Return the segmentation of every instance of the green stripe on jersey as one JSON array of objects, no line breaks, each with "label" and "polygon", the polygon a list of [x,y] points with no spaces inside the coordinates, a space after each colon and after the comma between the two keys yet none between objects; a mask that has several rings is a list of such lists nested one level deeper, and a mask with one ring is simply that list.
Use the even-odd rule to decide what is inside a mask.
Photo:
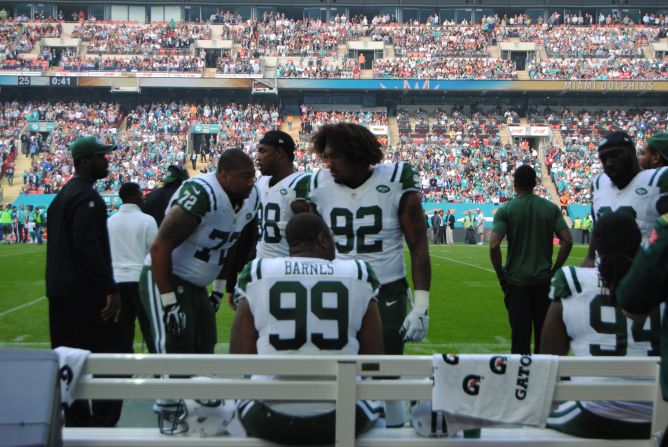
[{"label": "green stripe on jersey", "polygon": [[259,281],[262,277],[261,270],[261,264],[262,260],[261,258],[257,260],[256,272],[256,276]]},{"label": "green stripe on jersey", "polygon": [[395,181],[396,175],[398,171],[399,163],[395,163],[394,169],[392,174],[391,179],[390,181],[393,182]]},{"label": "green stripe on jersey", "polygon": [[569,270],[570,270],[575,288],[577,293],[581,293],[583,291],[582,290],[581,286],[577,277],[576,270],[574,266],[569,266]]},{"label": "green stripe on jersey", "polygon": [[319,170],[315,175],[313,180],[314,188],[315,190],[318,186],[318,177],[320,174],[321,170]]},{"label": "green stripe on jersey", "polygon": [[360,262],[361,261],[355,260],[356,268],[357,266],[358,276],[358,280],[362,280],[363,273],[362,268]]}]

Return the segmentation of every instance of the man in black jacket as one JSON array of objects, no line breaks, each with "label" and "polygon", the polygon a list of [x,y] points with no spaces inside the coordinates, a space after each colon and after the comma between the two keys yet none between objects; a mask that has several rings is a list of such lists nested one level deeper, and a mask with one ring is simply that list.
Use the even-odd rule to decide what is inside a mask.
[{"label": "man in black jacket", "polygon": [[183,182],[189,178],[188,172],[184,168],[177,165],[169,165],[168,172],[164,179],[164,185],[150,193],[146,199],[143,211],[147,214],[151,215],[155,219],[158,226],[163,222],[168,203],[173,195]]},{"label": "man in black jacket", "polygon": [[[48,209],[48,235],[46,270],[46,292],[49,302],[49,321],[52,348],[63,346],[84,349],[94,352],[119,352],[116,322],[120,313],[120,302],[113,276],[110,248],[106,222],[107,216],[105,203],[93,187],[96,180],[105,178],[108,174],[108,162],[106,156],[112,150],[112,146],[102,145],[93,137],[85,137],[74,142],[70,147],[76,174],[59,192]],[[85,401],[75,401],[66,411],[66,426],[115,426],[120,417],[122,401],[92,401],[92,405]]]}]

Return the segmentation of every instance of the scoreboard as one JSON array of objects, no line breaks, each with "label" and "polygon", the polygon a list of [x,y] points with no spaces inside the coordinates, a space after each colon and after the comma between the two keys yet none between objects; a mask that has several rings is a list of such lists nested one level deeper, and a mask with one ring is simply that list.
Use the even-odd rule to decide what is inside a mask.
[{"label": "scoreboard", "polygon": [[78,84],[78,77],[62,76],[37,76],[23,75],[13,76],[9,76],[0,76],[0,86],[40,86],[47,87],[45,86],[64,87],[76,87]]}]

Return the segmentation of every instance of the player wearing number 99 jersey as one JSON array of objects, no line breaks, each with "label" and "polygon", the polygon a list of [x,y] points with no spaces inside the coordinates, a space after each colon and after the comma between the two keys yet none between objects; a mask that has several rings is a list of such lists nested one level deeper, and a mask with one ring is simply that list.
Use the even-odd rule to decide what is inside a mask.
[{"label": "player wearing number 99 jersey", "polygon": [[[335,259],[334,243],[329,229],[320,217],[307,213],[301,213],[292,218],[287,225],[285,235],[289,245],[290,256],[269,259],[259,258],[247,264],[237,280],[238,305],[230,341],[230,354],[351,354],[383,354],[381,324],[376,299],[379,284],[372,269],[364,261]],[[335,406],[333,402],[248,401],[241,400],[237,406],[242,424],[250,435],[289,445],[333,444],[335,429]],[[358,401],[356,407],[356,429],[357,435],[369,429],[379,415],[381,407],[375,402]],[[272,380],[271,376],[255,376],[254,380]]]},{"label": "player wearing number 99 jersey", "polygon": [[[588,268],[564,267],[556,272],[552,280],[550,296],[552,300],[545,322],[540,353],[567,355],[570,348],[576,356],[645,356],[658,355],[660,331],[660,309],[656,307],[644,321],[635,322],[625,316],[615,299],[616,286],[629,270],[632,260],[640,243],[640,232],[634,219],[626,213],[616,212],[602,217],[594,230],[596,241],[596,250],[601,259],[598,268]],[[652,403],[619,401],[581,401],[567,403],[549,417],[548,427],[581,437],[615,439],[622,438],[645,439],[649,438]]]}]

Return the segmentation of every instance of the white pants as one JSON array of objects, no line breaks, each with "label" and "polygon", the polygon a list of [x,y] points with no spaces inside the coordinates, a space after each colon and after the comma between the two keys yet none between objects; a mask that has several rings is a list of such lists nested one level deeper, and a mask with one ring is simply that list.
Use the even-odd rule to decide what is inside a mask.
[{"label": "white pants", "polygon": [[453,229],[451,229],[448,225],[446,228],[446,245],[447,243],[449,245],[454,244],[453,235],[454,234]]}]

